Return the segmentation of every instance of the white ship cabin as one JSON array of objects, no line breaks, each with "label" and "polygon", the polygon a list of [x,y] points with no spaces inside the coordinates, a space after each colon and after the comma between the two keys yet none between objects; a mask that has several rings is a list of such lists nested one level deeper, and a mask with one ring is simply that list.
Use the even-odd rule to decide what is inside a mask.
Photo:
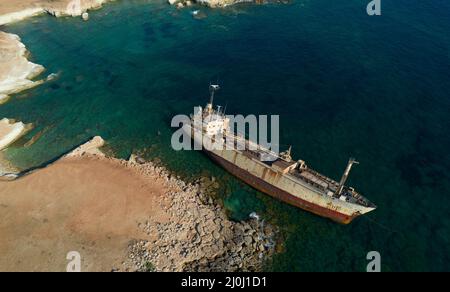
[{"label": "white ship cabin", "polygon": [[194,123],[193,124],[195,129],[202,129],[202,132],[207,135],[213,137],[217,135],[226,135],[229,131],[229,120],[221,110],[221,106],[217,106],[217,110],[213,109],[214,92],[220,89],[218,85],[210,85],[210,90],[211,94],[210,101],[203,110],[202,107],[198,107],[197,110],[192,117]]},{"label": "white ship cabin", "polygon": [[193,115],[194,128],[201,129],[204,134],[212,137],[218,135],[224,135],[229,132],[229,120],[220,110],[219,106],[217,110],[213,110],[211,104],[208,104],[206,108],[203,111],[202,107],[198,107],[198,111]]}]

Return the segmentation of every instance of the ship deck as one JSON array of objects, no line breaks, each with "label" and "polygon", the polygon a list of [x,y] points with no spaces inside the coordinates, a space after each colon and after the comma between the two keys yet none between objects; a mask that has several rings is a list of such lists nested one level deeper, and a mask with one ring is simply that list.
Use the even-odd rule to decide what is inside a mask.
[{"label": "ship deck", "polygon": [[[289,169],[293,164],[297,164],[297,162],[284,159],[274,152],[264,148],[259,145],[240,136],[227,134],[226,139],[228,142],[230,138],[234,143],[235,149],[242,152],[243,155],[247,157],[258,161],[265,164],[268,167],[272,168],[275,166],[279,169],[288,169],[290,170],[283,175],[288,175],[295,181],[301,184],[314,188],[319,193],[325,196],[333,197],[338,189],[340,184],[336,181],[308,167],[301,169],[297,167]],[[344,188],[338,199],[351,203],[360,205],[366,207],[370,207],[377,208],[374,204],[351,188],[344,186]]]}]

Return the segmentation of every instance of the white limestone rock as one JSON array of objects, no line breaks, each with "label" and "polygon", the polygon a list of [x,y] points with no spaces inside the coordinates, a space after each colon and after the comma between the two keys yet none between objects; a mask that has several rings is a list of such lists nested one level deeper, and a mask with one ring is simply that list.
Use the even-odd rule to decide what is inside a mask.
[{"label": "white limestone rock", "polygon": [[100,156],[100,157],[104,157],[105,156],[103,152],[101,152],[100,148],[104,146],[105,142],[100,136],[96,136],[88,142],[80,146],[73,151],[67,154],[65,157],[80,157],[86,154]]},{"label": "white limestone rock", "polygon": [[0,105],[4,104],[5,103],[9,100],[9,96],[5,94],[0,94]]},{"label": "white limestone rock", "polygon": [[0,120],[0,150],[4,149],[21,137],[21,136],[25,134],[26,130],[26,129],[25,125],[21,122],[12,122],[8,119],[4,118],[4,119]]},{"label": "white limestone rock", "polygon": [[37,81],[31,80],[41,74],[44,70],[43,66],[29,62],[26,57],[27,55],[27,51],[25,46],[17,35],[0,32],[0,94],[5,100],[5,96],[11,94],[19,92],[33,87],[43,83],[43,80]]}]

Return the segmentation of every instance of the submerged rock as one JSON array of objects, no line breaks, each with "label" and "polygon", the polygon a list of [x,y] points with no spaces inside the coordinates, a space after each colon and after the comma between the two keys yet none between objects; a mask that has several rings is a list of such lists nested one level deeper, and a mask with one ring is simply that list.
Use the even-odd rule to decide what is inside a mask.
[{"label": "submerged rock", "polygon": [[89,19],[89,14],[86,12],[85,11],[82,15],[82,19],[85,21],[88,21]]}]

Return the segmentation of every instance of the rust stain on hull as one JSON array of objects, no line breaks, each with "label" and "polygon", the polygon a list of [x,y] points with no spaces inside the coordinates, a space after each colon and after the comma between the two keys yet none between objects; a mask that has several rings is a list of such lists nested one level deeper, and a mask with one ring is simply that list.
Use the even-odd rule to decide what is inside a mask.
[{"label": "rust stain on hull", "polygon": [[[242,169],[213,153],[205,150],[204,152],[214,161],[220,165],[232,174],[254,188],[275,198],[294,206],[310,212],[320,216],[325,217],[342,224],[348,224],[355,218],[359,216],[359,214],[350,216],[346,214],[343,214],[333,210],[325,208],[301,199],[285,191],[278,188]],[[270,171],[269,175],[273,175]]]}]

